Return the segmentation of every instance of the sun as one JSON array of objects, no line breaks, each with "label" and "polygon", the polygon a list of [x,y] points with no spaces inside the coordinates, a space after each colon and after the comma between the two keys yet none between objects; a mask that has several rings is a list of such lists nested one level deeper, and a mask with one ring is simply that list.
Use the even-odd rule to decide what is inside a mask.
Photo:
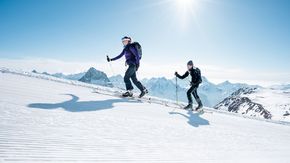
[{"label": "sun", "polygon": [[195,0],[175,0],[178,6],[181,7],[187,7],[192,5],[194,1]]},{"label": "sun", "polygon": [[188,11],[193,9],[197,7],[198,4],[198,0],[175,0],[176,5],[178,9],[184,11]]},{"label": "sun", "polygon": [[184,26],[182,27],[187,27],[187,25],[191,22],[189,21],[193,21],[194,17],[196,17],[197,11],[199,7],[199,1],[201,0],[174,0],[174,3],[173,3],[175,7],[174,7],[176,11],[175,13],[178,18],[180,22],[180,25]]},{"label": "sun", "polygon": [[159,0],[146,5],[149,7],[158,7],[158,10],[166,11],[166,13],[164,14],[160,14],[165,21],[169,20],[170,25],[173,25],[177,27],[180,27],[181,30],[185,31],[191,27],[193,25],[199,26],[199,17],[202,9],[208,1],[212,1],[210,0]]}]

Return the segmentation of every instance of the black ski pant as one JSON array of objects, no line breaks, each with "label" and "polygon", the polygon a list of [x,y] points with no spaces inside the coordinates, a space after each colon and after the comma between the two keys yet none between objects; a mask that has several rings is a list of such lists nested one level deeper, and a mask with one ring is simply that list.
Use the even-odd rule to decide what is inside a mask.
[{"label": "black ski pant", "polygon": [[192,95],[191,95],[192,93],[198,105],[201,106],[202,104],[202,103],[197,93],[197,89],[199,85],[192,85],[188,91],[187,92],[188,103],[191,104],[193,103],[192,99]]},{"label": "black ski pant", "polygon": [[132,79],[132,81],[137,87],[140,91],[143,91],[145,88],[137,78],[136,75],[136,65],[132,64],[131,63],[126,71],[124,78],[124,81],[126,86],[126,90],[133,90],[133,87],[131,81]]}]

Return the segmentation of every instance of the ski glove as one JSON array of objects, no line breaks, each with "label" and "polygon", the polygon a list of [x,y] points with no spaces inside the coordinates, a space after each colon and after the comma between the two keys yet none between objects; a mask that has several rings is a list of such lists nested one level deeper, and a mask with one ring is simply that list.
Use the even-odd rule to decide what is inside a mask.
[{"label": "ski glove", "polygon": [[107,54],[107,60],[108,62],[112,61]]},{"label": "ski glove", "polygon": [[173,74],[176,76],[179,74],[176,72]]},{"label": "ski glove", "polygon": [[136,64],[136,71],[138,71],[140,64]]}]

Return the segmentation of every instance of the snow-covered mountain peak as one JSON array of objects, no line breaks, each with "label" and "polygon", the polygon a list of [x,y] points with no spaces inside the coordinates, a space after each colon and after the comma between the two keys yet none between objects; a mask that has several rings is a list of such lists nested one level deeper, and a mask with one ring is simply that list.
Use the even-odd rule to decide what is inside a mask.
[{"label": "snow-covered mountain peak", "polygon": [[245,87],[247,88],[242,88],[233,93],[228,97],[214,107],[215,109],[224,110],[231,112],[237,112],[235,113],[245,114],[256,117],[262,117],[268,119],[281,120],[286,121],[290,121],[290,115],[289,117],[290,109],[290,93],[282,89],[261,88],[261,87],[257,88],[253,88]]},{"label": "snow-covered mountain peak", "polygon": [[93,67],[90,67],[92,68],[88,68],[90,69],[86,72],[93,75],[98,74],[105,74],[102,72],[97,70]]},{"label": "snow-covered mountain peak", "polygon": [[96,84],[105,86],[109,86],[111,87],[113,86],[105,73],[101,71],[94,69],[96,68],[91,67],[79,81],[85,82],[88,83]]},{"label": "snow-covered mountain peak", "polygon": [[221,86],[227,86],[233,84],[229,81],[227,80],[223,82],[217,85]]},{"label": "snow-covered mountain peak", "polygon": [[231,94],[231,96],[241,96],[254,93],[257,89],[258,88],[243,87],[245,88],[241,88]]}]

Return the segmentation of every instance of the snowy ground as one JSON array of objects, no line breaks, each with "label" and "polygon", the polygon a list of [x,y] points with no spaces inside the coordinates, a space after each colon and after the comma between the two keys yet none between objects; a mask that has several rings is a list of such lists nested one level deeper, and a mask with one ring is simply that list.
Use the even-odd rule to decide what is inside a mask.
[{"label": "snowy ground", "polygon": [[0,72],[0,162],[71,162],[76,161],[83,162],[87,161],[96,162],[212,162],[261,162],[286,163],[290,162],[290,126],[249,119],[220,113],[206,114],[201,115],[156,104],[152,104],[92,93],[92,89],[58,82],[20,75]]}]

